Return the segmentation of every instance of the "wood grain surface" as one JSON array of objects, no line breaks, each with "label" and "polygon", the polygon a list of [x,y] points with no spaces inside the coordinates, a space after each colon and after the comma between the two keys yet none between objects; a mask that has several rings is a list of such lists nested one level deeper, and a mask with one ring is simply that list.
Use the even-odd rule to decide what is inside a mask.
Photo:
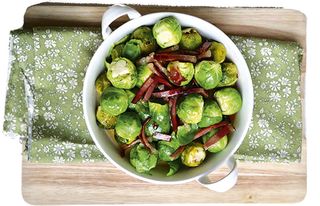
[{"label": "wood grain surface", "polygon": [[[277,163],[257,163],[239,162],[239,178],[236,186],[226,193],[216,193],[205,188],[194,182],[171,186],[146,183],[127,175],[109,163],[71,164],[60,165],[23,162],[22,179],[22,193],[26,201],[32,204],[70,204],[111,203],[214,203],[221,202],[236,203],[253,202],[257,203],[274,202],[297,202],[303,200],[306,192],[306,142],[304,136],[303,141],[302,159],[300,163],[281,164]],[[132,6],[143,14],[161,11],[172,11],[185,13],[200,17],[214,24],[228,34],[244,35],[296,41],[305,49],[306,41],[306,17],[298,11],[274,8],[220,8],[198,7],[168,7],[146,6]],[[99,26],[101,22],[101,17],[107,6],[99,5],[41,4],[29,8],[25,15],[25,27],[42,26]],[[214,172],[214,178],[223,177],[227,171],[226,167]],[[304,94],[304,75],[306,70],[305,57],[302,67],[302,91]],[[111,26],[115,28],[127,20],[126,18],[121,18]]]}]

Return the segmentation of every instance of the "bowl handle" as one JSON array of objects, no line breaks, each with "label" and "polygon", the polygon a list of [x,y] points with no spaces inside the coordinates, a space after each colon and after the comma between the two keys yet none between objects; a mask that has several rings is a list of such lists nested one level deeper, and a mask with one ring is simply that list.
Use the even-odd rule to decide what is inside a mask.
[{"label": "bowl handle", "polygon": [[211,190],[218,192],[225,192],[230,189],[236,184],[238,177],[238,170],[236,161],[232,155],[226,162],[227,165],[230,170],[231,170],[228,175],[227,175],[221,179],[215,182],[211,182],[208,176],[209,174],[202,176],[198,179],[197,178],[197,182]]},{"label": "bowl handle", "polygon": [[102,35],[104,40],[110,35],[112,31],[110,27],[109,26],[113,21],[120,17],[124,15],[128,15],[129,18],[132,19],[140,17],[141,15],[139,12],[132,8],[125,5],[123,5],[117,4],[119,5],[114,5],[108,8],[109,9],[105,11],[102,17],[102,21],[101,25],[102,31]]}]

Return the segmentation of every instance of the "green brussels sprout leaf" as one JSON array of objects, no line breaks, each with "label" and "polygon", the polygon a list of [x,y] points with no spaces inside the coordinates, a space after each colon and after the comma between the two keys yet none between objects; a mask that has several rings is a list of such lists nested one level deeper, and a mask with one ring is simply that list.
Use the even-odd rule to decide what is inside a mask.
[{"label": "green brussels sprout leaf", "polygon": [[170,176],[171,176],[175,174],[180,169],[181,165],[180,161],[181,162],[179,159],[176,159],[176,160],[168,162],[169,168],[169,170],[167,174],[165,175]]},{"label": "green brussels sprout leaf", "polygon": [[136,171],[140,173],[149,173],[150,170],[156,167],[158,160],[158,155],[155,153],[150,153],[148,149],[145,148],[143,144],[138,144],[133,147],[130,152],[130,162],[133,167],[135,167]]}]

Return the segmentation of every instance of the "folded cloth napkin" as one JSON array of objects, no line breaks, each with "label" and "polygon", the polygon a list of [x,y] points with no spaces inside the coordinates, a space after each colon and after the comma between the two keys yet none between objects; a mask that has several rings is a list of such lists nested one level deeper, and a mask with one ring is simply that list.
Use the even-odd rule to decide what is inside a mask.
[{"label": "folded cloth napkin", "polygon": [[[91,58],[102,40],[99,28],[58,28],[53,27],[47,28],[41,27],[30,31],[18,30],[11,32],[10,57],[10,73],[6,101],[4,131],[10,135],[20,137],[26,145],[25,153],[28,160],[35,162],[53,162],[57,163],[72,162],[87,162],[106,160],[94,144],[87,130],[82,113],[82,89],[85,72]],[[232,36],[233,40],[246,58],[252,77],[254,88],[255,103],[253,117],[248,134],[236,154],[237,159],[249,161],[271,161],[286,162],[299,161],[301,152],[302,126],[300,91],[300,66],[302,51],[297,43],[248,37]]]}]

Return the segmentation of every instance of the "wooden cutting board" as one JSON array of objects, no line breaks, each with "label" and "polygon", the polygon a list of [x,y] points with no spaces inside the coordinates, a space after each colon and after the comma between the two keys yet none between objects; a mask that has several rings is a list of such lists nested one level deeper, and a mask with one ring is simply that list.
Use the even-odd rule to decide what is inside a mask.
[{"label": "wooden cutting board", "polygon": [[[22,193],[26,201],[32,204],[73,204],[106,203],[210,203],[225,202],[232,203],[255,202],[297,202],[303,200],[306,193],[306,150],[305,137],[303,137],[302,163],[281,164],[277,163],[239,163],[239,178],[236,186],[226,193],[217,193],[209,190],[194,182],[175,186],[157,185],[143,182],[127,175],[109,163],[71,164],[60,165],[50,164],[38,164],[22,161]],[[299,11],[275,8],[225,8],[191,7],[133,6],[142,14],[161,11],[174,11],[194,15],[213,23],[228,34],[245,35],[298,41],[305,50],[306,40],[306,17]],[[29,8],[25,15],[25,27],[40,26],[100,26],[102,14],[108,6],[99,5],[41,4]],[[215,178],[223,177],[227,171],[225,167],[214,173]],[[113,26],[114,28],[122,24],[127,18],[120,18]],[[304,59],[302,73],[302,86],[304,86],[305,61]],[[302,96],[304,100],[304,87]]]}]

